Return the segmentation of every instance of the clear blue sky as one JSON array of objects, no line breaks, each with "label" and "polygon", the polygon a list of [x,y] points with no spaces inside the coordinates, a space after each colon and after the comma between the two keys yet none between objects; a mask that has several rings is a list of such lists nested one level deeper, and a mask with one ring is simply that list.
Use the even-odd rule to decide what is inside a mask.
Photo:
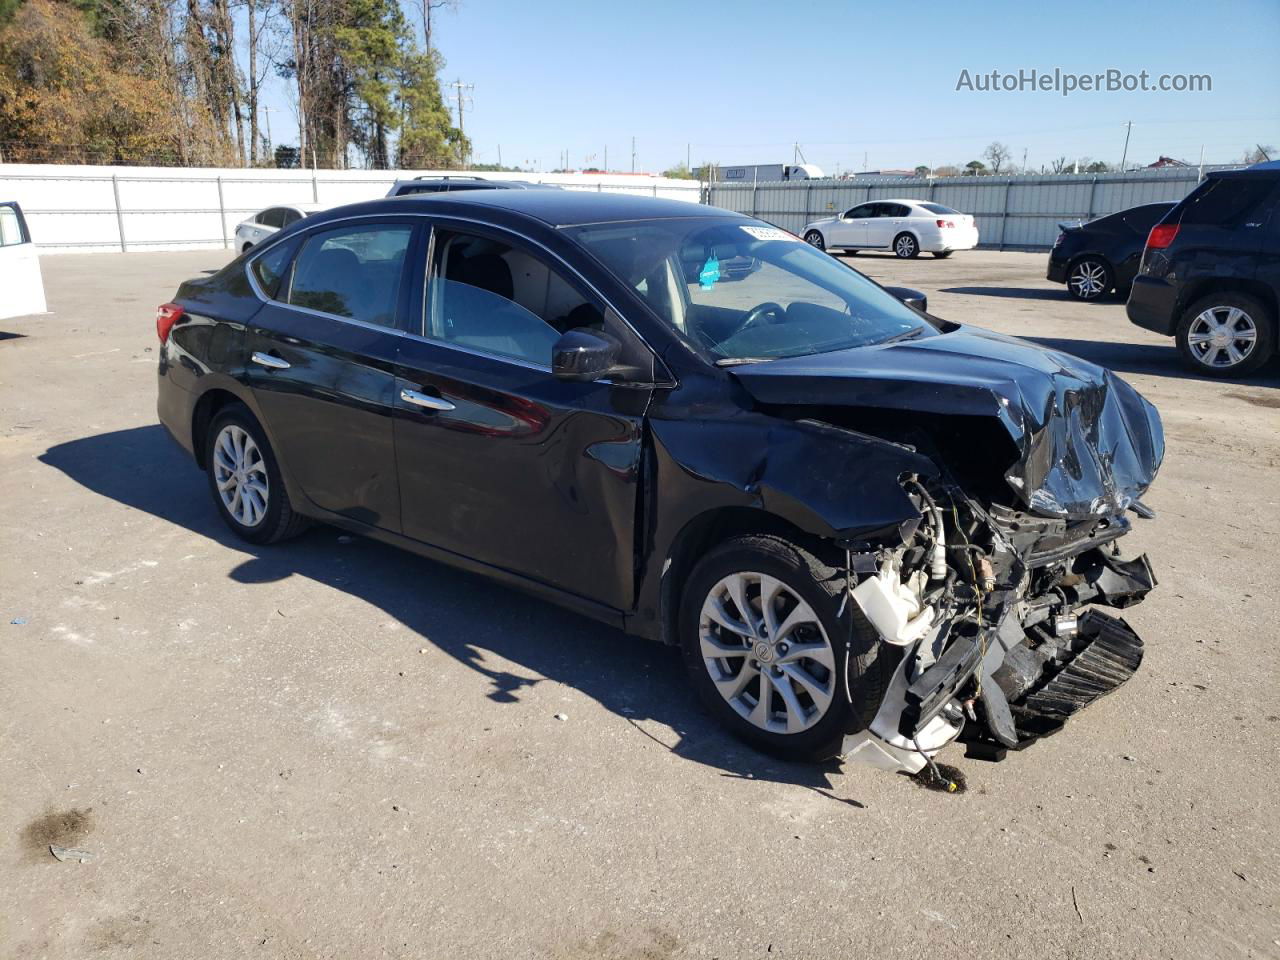
[{"label": "clear blue sky", "polygon": [[[1155,3],[1079,0],[1066,5],[1024,2],[859,4],[829,0],[755,0],[694,4],[660,0],[638,4],[561,0],[461,0],[457,9],[436,15],[436,44],[448,61],[441,80],[461,79],[475,85],[465,123],[477,161],[513,164],[551,169],[567,149],[572,166],[601,165],[606,145],[611,169],[630,169],[631,136],[636,137],[637,170],[659,171],[686,158],[732,163],[790,161],[797,140],[807,160],[827,170],[870,169],[965,162],[999,139],[1035,168],[1062,154],[1119,162],[1128,119],[1133,121],[1129,162],[1151,162],[1161,153],[1196,162],[1203,143],[1206,162],[1233,162],[1256,142],[1280,146],[1280,0],[1244,0],[1215,4],[1170,0]],[[997,92],[956,91],[959,74],[1055,69],[1083,74],[1106,71],[1212,75],[1212,92]]]}]

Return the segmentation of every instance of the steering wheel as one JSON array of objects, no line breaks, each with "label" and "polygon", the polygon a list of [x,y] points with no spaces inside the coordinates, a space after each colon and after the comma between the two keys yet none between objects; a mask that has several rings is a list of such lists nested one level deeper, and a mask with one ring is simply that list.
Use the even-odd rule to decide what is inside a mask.
[{"label": "steering wheel", "polygon": [[777,319],[768,322],[778,322],[785,319],[786,311],[779,303],[768,301],[760,304],[751,309],[734,334],[749,330],[766,322],[766,318],[773,317]]}]

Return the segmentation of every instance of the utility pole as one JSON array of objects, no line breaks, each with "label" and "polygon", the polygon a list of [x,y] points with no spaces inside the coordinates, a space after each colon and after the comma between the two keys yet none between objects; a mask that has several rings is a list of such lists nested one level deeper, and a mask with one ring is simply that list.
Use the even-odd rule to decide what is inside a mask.
[{"label": "utility pole", "polygon": [[609,173],[608,158],[608,148],[607,143],[604,148],[603,156],[604,158],[603,168],[605,173]]},{"label": "utility pole", "polygon": [[1122,174],[1125,170],[1125,166],[1127,158],[1127,152],[1133,121],[1126,121],[1126,133],[1120,168]]},{"label": "utility pole", "polygon": [[635,145],[635,138],[634,135],[631,139],[631,173],[635,173],[636,152]]},{"label": "utility pole", "polygon": [[502,159],[501,146],[499,143],[497,147],[498,159],[498,165],[500,169],[502,166]]},{"label": "utility pole", "polygon": [[1204,150],[1204,146],[1202,143],[1200,150],[1200,157],[1198,167],[1198,182],[1203,179],[1203,168]]},{"label": "utility pole", "polygon": [[474,90],[474,84],[465,84],[458,78],[449,85],[455,88],[455,93],[449,97],[456,103],[459,134],[462,141],[464,154],[461,159],[465,170],[467,165],[468,155],[465,143],[464,113],[467,108],[474,106],[473,98],[469,96],[468,91]]},{"label": "utility pole", "polygon": [[1028,153],[1028,149],[1024,147],[1024,153],[1023,158],[1022,169],[1025,174],[1026,171],[1026,162]]},{"label": "utility pole", "polygon": [[686,146],[686,171],[692,171],[691,162],[691,144],[687,143]]}]

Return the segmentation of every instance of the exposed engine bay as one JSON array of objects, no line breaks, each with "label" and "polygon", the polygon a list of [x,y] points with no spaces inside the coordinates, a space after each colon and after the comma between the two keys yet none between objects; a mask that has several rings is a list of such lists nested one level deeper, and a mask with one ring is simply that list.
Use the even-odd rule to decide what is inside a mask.
[{"label": "exposed engine bay", "polygon": [[[871,727],[845,739],[845,756],[885,769],[916,773],[943,747],[964,735],[972,756],[999,760],[1007,749],[1020,749],[1060,728],[1066,718],[1127,680],[1142,661],[1143,643],[1123,620],[1098,610],[1092,604],[1121,608],[1140,601],[1156,583],[1146,556],[1122,560],[1117,540],[1130,529],[1123,513],[1079,520],[1051,519],[996,505],[986,510],[953,484],[936,484],[932,490],[915,474],[904,478],[904,489],[921,513],[919,522],[904,524],[901,545],[868,551],[847,544],[849,595],[884,641],[903,652]],[[1147,517],[1151,513],[1136,500],[1130,508]]]}]

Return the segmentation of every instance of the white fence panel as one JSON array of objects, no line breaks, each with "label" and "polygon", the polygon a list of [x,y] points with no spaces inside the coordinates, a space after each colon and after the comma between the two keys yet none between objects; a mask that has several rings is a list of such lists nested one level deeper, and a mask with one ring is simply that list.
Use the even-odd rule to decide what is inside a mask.
[{"label": "white fence panel", "polygon": [[[288,202],[318,202],[333,206],[383,197],[396,179],[438,175],[458,175],[458,171],[395,171],[105,167],[62,165],[10,165],[0,165],[0,200],[16,200],[24,210],[34,239],[43,252],[198,249],[229,246],[237,223],[265,207]],[[626,174],[545,174],[485,173],[484,177],[556,184],[568,189],[653,196],[699,203],[703,191],[696,181]]]}]

